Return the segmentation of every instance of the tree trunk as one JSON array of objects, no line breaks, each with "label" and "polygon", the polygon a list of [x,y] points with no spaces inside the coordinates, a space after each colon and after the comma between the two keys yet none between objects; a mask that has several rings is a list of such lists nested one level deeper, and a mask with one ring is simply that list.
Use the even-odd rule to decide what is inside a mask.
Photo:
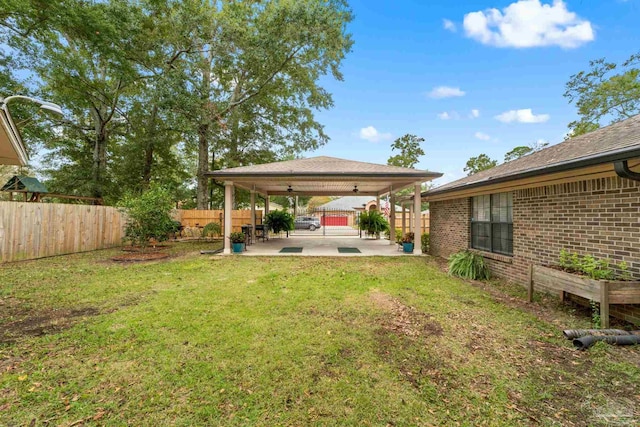
[{"label": "tree trunk", "polygon": [[197,199],[197,209],[208,209],[209,199],[208,184],[209,186],[209,178],[205,175],[208,171],[209,147],[208,133],[209,134],[209,124],[202,124],[198,127],[199,149],[197,175],[197,191],[196,195]]},{"label": "tree trunk", "polygon": [[106,167],[106,156],[107,136],[106,123],[102,122],[99,115],[96,111],[94,116],[96,135],[93,145],[92,166],[92,196],[98,198],[102,198],[104,194],[104,183]]},{"label": "tree trunk", "polygon": [[153,166],[153,158],[156,133],[156,122],[158,109],[157,105],[154,104],[146,136],[147,141],[146,141],[144,153],[145,155],[143,167],[142,187],[143,191],[149,189]]}]

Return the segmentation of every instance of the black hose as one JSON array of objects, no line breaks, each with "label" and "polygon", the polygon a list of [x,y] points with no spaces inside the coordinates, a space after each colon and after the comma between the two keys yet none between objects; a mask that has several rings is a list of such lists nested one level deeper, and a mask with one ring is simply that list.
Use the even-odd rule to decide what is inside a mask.
[{"label": "black hose", "polygon": [[579,350],[586,350],[598,341],[604,341],[610,344],[615,345],[631,345],[640,344],[640,335],[608,336],[598,336],[588,335],[573,340],[573,345]]},{"label": "black hose", "polygon": [[579,329],[577,330],[564,330],[563,332],[564,336],[568,339],[573,339],[589,335],[599,336],[602,335],[628,335],[632,333],[624,330],[616,329]]}]

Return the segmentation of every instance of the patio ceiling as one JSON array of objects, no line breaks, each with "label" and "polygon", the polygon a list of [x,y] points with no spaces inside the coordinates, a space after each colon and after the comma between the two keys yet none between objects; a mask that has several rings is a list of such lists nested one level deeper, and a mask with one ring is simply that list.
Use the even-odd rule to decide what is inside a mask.
[{"label": "patio ceiling", "polygon": [[424,182],[440,177],[441,173],[341,159],[332,157],[322,156],[317,157],[212,171],[207,174],[210,178],[231,183],[235,186],[254,191],[264,195],[307,195],[314,196],[325,195],[338,196],[355,195],[380,196],[393,190],[395,192],[414,185],[418,182]]}]

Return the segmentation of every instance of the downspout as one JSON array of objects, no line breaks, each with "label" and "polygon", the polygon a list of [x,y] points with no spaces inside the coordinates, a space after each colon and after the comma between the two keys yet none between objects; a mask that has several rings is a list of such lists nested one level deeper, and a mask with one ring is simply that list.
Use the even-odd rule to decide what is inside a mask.
[{"label": "downspout", "polygon": [[630,170],[627,159],[626,160],[618,161],[614,162],[614,169],[617,175],[624,178],[631,180],[640,181],[640,173]]}]

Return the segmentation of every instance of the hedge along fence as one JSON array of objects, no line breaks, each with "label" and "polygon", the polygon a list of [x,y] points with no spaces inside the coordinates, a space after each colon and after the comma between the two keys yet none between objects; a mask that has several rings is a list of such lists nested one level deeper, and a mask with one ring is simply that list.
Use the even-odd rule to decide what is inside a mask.
[{"label": "hedge along fence", "polygon": [[121,245],[124,234],[125,219],[122,213],[115,207],[48,203],[0,202],[0,262],[7,262],[32,259],[63,254],[95,250]]},{"label": "hedge along fence", "polygon": [[[177,210],[174,217],[178,221],[185,227],[196,228],[202,228],[212,221],[220,224],[224,235],[226,234],[224,228],[224,214],[223,210]],[[251,224],[251,210],[232,210],[232,231],[241,231],[241,226]],[[262,210],[256,210],[256,224],[262,224]]]}]

